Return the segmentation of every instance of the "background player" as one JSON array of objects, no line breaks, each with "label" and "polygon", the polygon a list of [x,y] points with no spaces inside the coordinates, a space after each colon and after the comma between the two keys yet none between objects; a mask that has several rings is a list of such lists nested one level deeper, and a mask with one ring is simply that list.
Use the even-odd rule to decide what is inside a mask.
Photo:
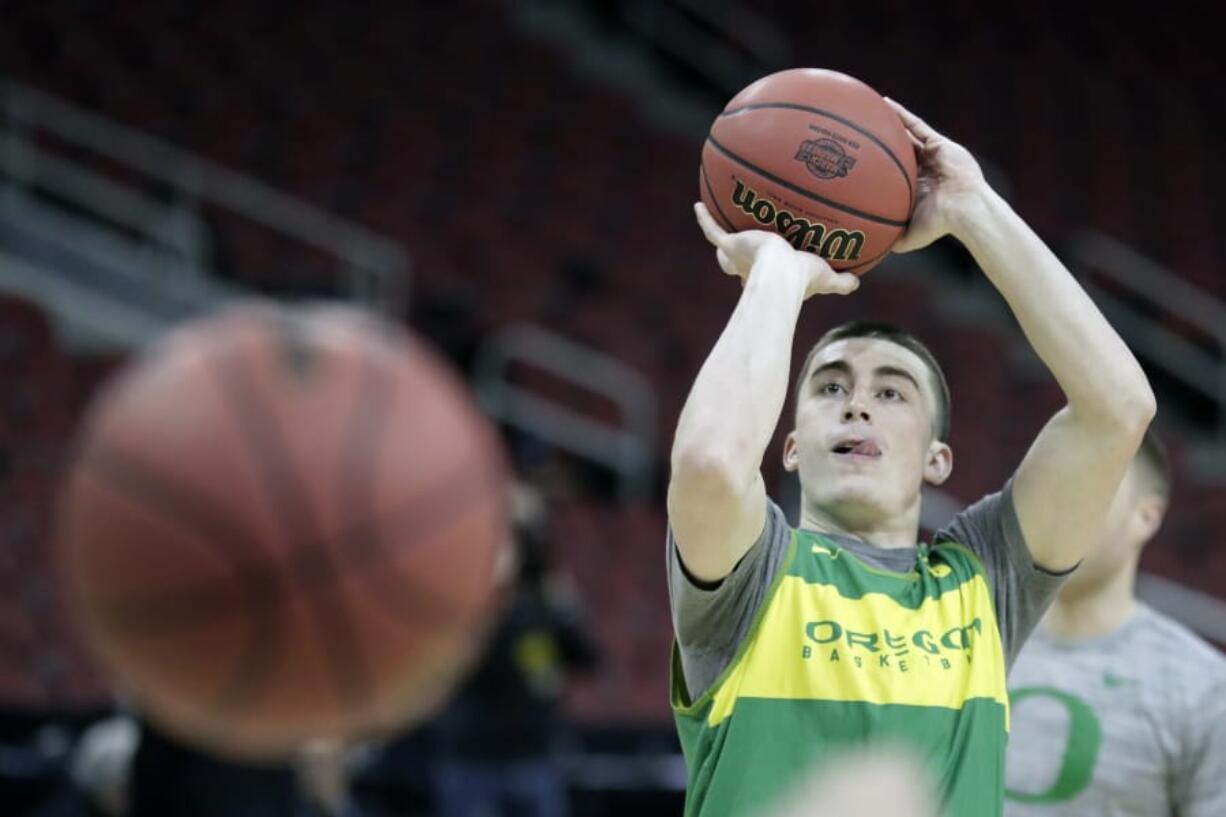
[{"label": "background player", "polygon": [[1093,814],[1201,817],[1226,814],[1226,659],[1184,626],[1138,601],[1133,594],[1140,551],[1158,530],[1167,508],[1171,488],[1168,458],[1160,439],[1148,433],[1110,508],[1100,542],[1066,584],[1016,662],[1010,682],[1014,710],[1007,765],[1006,814],[1010,817],[1056,817]]},{"label": "background player", "polygon": [[559,708],[567,681],[576,674],[593,671],[599,660],[599,650],[568,577],[554,564],[551,519],[544,495],[528,482],[512,483],[512,523],[518,558],[515,579],[499,621],[485,645],[484,655],[433,726],[435,752],[431,772],[436,817],[512,817],[523,814],[538,817],[567,817],[570,813],[565,774],[556,757],[567,726]]},{"label": "background player", "polygon": [[1005,731],[1003,672],[1066,573],[1097,540],[1108,507],[1155,409],[1153,394],[1137,362],[1061,262],[988,185],[970,153],[898,107],[916,143],[921,177],[913,221],[896,249],[909,252],[950,233],[962,241],[1006,300],[1036,351],[1060,384],[1069,403],[1047,423],[1005,489],[966,510],[939,538],[964,546],[916,547],[922,483],[942,483],[954,462],[946,438],[949,406],[942,373],[925,348],[909,336],[879,327],[852,326],[827,334],[809,354],[797,385],[796,426],[784,445],[784,465],[799,473],[802,488],[801,533],[789,532],[781,510],[767,498],[759,467],[786,398],[792,336],[802,303],[809,295],[853,292],[858,282],[774,235],[753,231],[727,235],[700,206],[699,220],[725,272],[742,277],[745,291],[691,389],[675,434],[669,495],[669,580],[677,643],[673,702],[690,772],[686,814],[741,814],[777,793],[816,755],[887,735],[923,747],[951,816],[998,814],[1001,809]]}]

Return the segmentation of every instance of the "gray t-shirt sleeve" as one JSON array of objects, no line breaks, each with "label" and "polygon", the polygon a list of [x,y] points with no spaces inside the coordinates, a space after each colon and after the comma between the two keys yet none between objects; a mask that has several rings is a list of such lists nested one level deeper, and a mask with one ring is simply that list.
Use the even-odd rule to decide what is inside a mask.
[{"label": "gray t-shirt sleeve", "polygon": [[1226,814],[1226,677],[1208,688],[1186,711],[1187,718],[1173,782],[1173,800],[1177,804],[1179,817],[1221,817]]},{"label": "gray t-shirt sleeve", "polygon": [[1024,642],[1051,603],[1063,581],[1072,571],[1055,574],[1036,566],[1025,542],[1015,511],[1011,479],[1000,492],[986,496],[964,510],[934,537],[934,542],[949,541],[963,545],[973,551],[983,564],[990,584],[1007,667],[1011,667]]},{"label": "gray t-shirt sleeve", "polygon": [[700,583],[690,576],[683,565],[670,527],[667,540],[667,572],[671,614],[685,681],[691,700],[697,699],[713,684],[732,661],[783,561],[789,545],[791,533],[782,510],[768,498],[765,524],[761,535],[728,576],[718,583]]}]

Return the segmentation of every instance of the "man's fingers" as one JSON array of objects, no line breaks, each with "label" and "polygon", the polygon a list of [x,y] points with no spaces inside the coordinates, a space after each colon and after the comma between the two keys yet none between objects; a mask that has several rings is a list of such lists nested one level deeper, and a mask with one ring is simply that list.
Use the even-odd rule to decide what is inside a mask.
[{"label": "man's fingers", "polygon": [[891,253],[898,254],[908,253],[926,247],[934,241],[936,237],[931,237],[927,235],[913,235],[908,233],[899,238],[891,248]]},{"label": "man's fingers", "polygon": [[830,287],[830,292],[833,294],[847,295],[852,293],[858,289],[860,285],[860,278],[852,273],[834,273]]},{"label": "man's fingers", "polygon": [[729,275],[739,277],[741,274],[723,249],[717,249],[717,263],[723,272]]},{"label": "man's fingers", "polygon": [[709,242],[717,247],[722,245],[727,234],[715,221],[703,203],[695,202],[694,209],[697,220],[702,231]]},{"label": "man's fingers", "polygon": [[911,112],[902,105],[889,97],[884,97],[885,101],[894,109],[908,130],[923,144],[941,136],[922,119]]},{"label": "man's fingers", "polygon": [[810,288],[810,294],[832,294],[847,295],[857,290],[860,285],[860,278],[852,273],[835,271],[826,260],[818,256],[807,253],[801,254],[807,256],[811,265],[816,265],[811,273],[813,282]]}]

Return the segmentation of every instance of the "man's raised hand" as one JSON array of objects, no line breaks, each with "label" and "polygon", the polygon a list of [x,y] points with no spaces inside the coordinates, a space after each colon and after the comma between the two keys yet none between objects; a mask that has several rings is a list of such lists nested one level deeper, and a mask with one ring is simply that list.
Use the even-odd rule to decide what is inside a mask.
[{"label": "man's raised hand", "polygon": [[773,268],[778,267],[782,274],[791,271],[803,276],[806,282],[805,298],[820,294],[849,294],[859,287],[860,280],[855,274],[835,272],[826,261],[813,253],[796,249],[785,239],[777,234],[759,230],[751,230],[729,233],[719,226],[702,203],[696,203],[694,207],[698,223],[708,241],[716,248],[718,264],[725,273],[740,278],[744,284],[752,270],[761,263],[768,263]]},{"label": "man's raised hand", "polygon": [[886,102],[896,111],[907,130],[915,149],[918,167],[917,198],[909,227],[893,246],[893,251],[901,253],[919,249],[948,234],[957,235],[967,209],[976,206],[987,186],[979,164],[966,148],[937,132],[923,120],[892,99],[886,98]]}]

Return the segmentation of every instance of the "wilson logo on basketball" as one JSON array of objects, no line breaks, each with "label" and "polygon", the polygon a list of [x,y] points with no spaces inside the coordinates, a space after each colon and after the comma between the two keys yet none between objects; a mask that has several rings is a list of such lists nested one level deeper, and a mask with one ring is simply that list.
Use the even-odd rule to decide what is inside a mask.
[{"label": "wilson logo on basketball", "polygon": [[859,261],[865,238],[863,231],[850,231],[840,228],[828,229],[826,225],[798,217],[788,211],[778,208],[769,200],[762,198],[740,180],[736,180],[731,199],[733,204],[761,225],[773,229],[790,242],[795,248],[813,252],[826,259],[843,261],[848,260]]},{"label": "wilson logo on basketball", "polygon": [[848,155],[839,143],[827,137],[802,141],[794,158],[802,162],[813,175],[821,179],[830,179],[838,177],[846,177],[855,164],[856,159]]}]

